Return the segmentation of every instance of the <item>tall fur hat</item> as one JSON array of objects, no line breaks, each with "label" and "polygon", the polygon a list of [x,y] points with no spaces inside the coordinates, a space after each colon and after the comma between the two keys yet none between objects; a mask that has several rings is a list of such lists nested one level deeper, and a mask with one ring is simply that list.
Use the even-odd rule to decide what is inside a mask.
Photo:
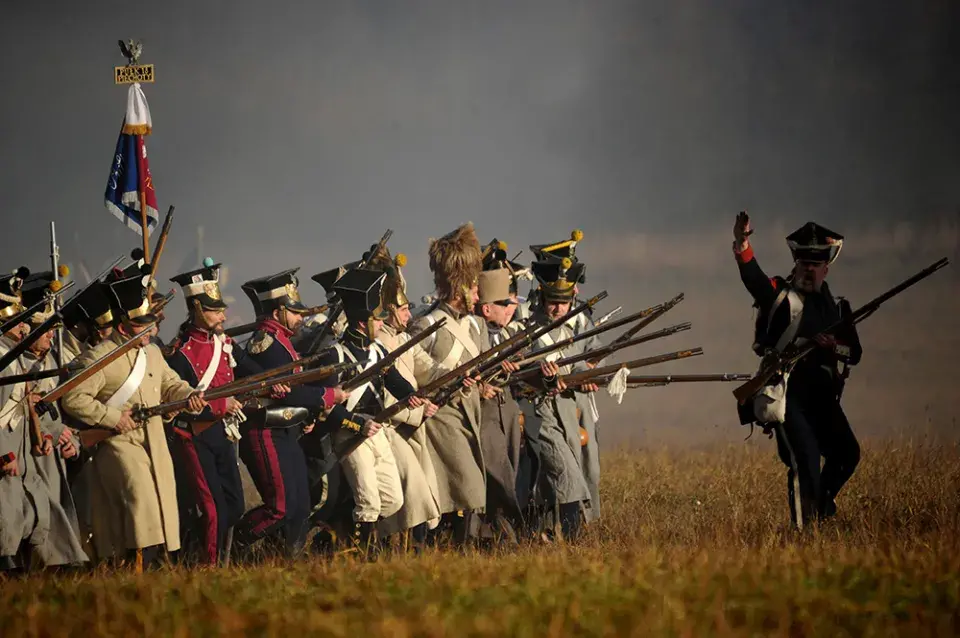
[{"label": "tall fur hat", "polygon": [[457,298],[476,283],[483,268],[482,259],[482,249],[471,221],[439,239],[431,239],[429,251],[429,267],[434,276],[434,284],[440,297],[449,300]]}]

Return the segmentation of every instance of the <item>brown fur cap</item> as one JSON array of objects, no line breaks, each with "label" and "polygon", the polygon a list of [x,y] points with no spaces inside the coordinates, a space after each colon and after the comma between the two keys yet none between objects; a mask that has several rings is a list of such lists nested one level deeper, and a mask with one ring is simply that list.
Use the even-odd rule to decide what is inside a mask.
[{"label": "brown fur cap", "polygon": [[477,281],[482,268],[482,250],[472,223],[468,222],[442,238],[430,240],[429,257],[429,266],[434,276],[434,283],[439,297],[447,301],[455,299],[471,288]]}]

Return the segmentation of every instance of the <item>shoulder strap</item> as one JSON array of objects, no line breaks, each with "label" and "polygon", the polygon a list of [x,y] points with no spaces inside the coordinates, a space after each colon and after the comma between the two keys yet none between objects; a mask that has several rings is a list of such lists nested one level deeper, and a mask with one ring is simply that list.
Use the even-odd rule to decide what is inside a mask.
[{"label": "shoulder strap", "polygon": [[219,336],[213,336],[213,353],[211,359],[198,383],[196,390],[203,391],[208,388],[218,370],[223,347]]},{"label": "shoulder strap", "polygon": [[125,405],[140,386],[145,375],[147,364],[147,356],[144,348],[138,348],[136,358],[130,373],[125,381],[105,403],[106,406],[118,409]]},{"label": "shoulder strap", "polygon": [[781,353],[787,346],[794,341],[802,318],[804,304],[802,298],[793,289],[785,289],[778,297],[770,311],[768,319],[768,332],[770,327],[774,313],[781,303],[785,296],[788,300],[788,305],[790,316],[789,324],[781,335],[774,348]]}]

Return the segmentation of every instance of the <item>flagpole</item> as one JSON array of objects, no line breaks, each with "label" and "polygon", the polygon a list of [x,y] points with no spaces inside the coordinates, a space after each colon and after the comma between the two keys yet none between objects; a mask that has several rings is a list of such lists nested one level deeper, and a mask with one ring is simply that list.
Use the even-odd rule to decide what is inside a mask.
[{"label": "flagpole", "polygon": [[146,191],[144,190],[140,192],[140,207],[141,221],[144,261],[145,265],[150,263],[149,250],[149,238],[148,223],[147,208]]}]

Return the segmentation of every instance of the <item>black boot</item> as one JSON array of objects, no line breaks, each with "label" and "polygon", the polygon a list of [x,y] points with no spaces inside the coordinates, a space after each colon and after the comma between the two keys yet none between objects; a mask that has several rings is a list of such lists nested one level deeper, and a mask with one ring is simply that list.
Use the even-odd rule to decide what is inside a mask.
[{"label": "black boot", "polygon": [[579,537],[581,530],[581,511],[579,502],[573,502],[559,505],[560,514],[561,532],[564,538],[567,542],[571,542],[575,540]]},{"label": "black boot", "polygon": [[376,523],[372,522],[356,522],[352,538],[354,546],[358,549],[363,557],[369,560],[376,560],[378,552],[378,547],[374,538],[375,537]]}]

